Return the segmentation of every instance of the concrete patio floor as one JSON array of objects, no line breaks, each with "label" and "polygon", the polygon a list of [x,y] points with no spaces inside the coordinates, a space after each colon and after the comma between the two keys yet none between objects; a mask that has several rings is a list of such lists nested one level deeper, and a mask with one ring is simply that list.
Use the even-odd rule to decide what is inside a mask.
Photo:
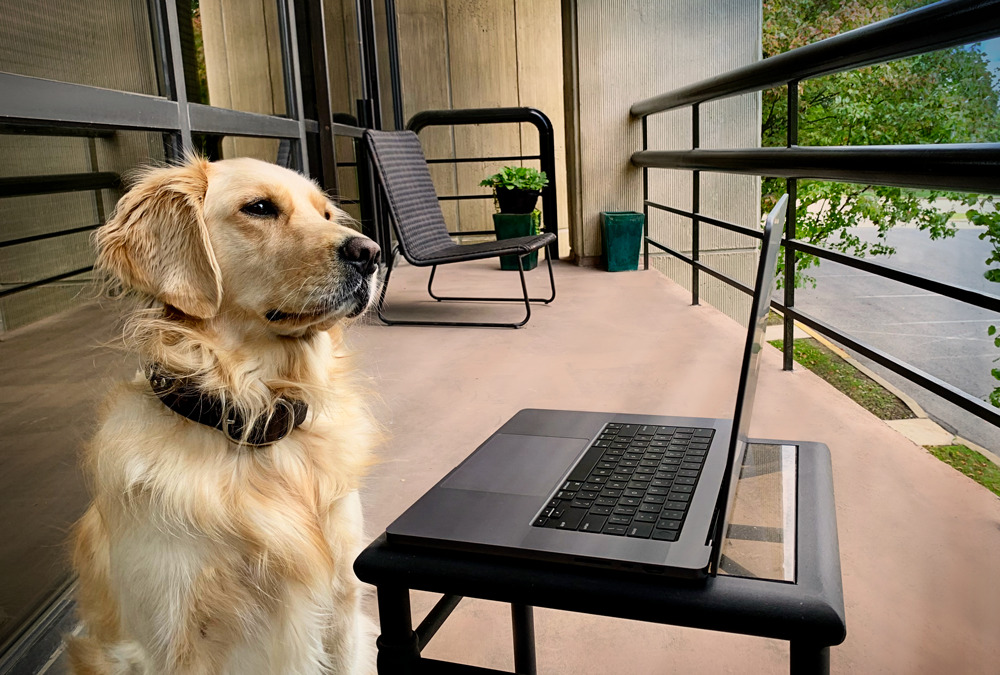
[{"label": "concrete patio floor", "polygon": [[[533,407],[731,418],[745,329],[710,306],[691,307],[689,293],[657,272],[608,273],[556,263],[558,297],[551,306],[535,306],[530,323],[522,330],[358,326],[351,337],[379,395],[376,410],[391,436],[363,492],[368,531],[373,538],[519,409]],[[757,437],[821,441],[832,451],[848,632],[847,642],[831,651],[833,673],[980,673],[1000,671],[1000,509],[1000,499],[930,455],[805,369],[782,372],[779,352],[766,345],[751,434]],[[535,616],[539,673],[622,674],[788,672],[788,645],[783,642],[538,609]],[[465,599],[424,652],[426,656],[512,671],[510,609],[502,604]],[[510,320],[522,316],[523,307],[432,302],[425,293],[429,270],[402,266],[392,275],[389,312],[436,318]],[[519,293],[516,273],[496,271],[497,261],[446,266],[439,271],[435,291],[465,294]],[[412,599],[416,624],[438,596],[415,592]],[[544,264],[528,276],[534,296],[548,289]]]}]

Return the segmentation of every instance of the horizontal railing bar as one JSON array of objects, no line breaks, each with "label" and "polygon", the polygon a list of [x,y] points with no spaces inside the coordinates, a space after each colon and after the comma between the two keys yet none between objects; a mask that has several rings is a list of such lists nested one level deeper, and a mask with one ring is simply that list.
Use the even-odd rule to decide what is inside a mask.
[{"label": "horizontal railing bar", "polygon": [[792,308],[783,308],[785,312],[795,320],[855,351],[948,401],[993,424],[1000,426],[1000,410],[989,405],[952,385],[910,365],[871,345],[861,342],[814,317]]},{"label": "horizontal railing bar", "polygon": [[950,284],[899,269],[885,264],[859,258],[820,247],[798,240],[783,240],[782,244],[795,250],[856,269],[864,271],[985,309],[1000,313],[1000,296],[990,294],[966,287]]},{"label": "horizontal railing bar", "polygon": [[57,275],[51,277],[0,291],[0,298],[4,298],[14,294],[29,290],[33,288],[58,281],[69,277],[88,272],[93,270],[93,265],[88,267]]},{"label": "horizontal railing bar", "polygon": [[694,262],[692,258],[646,236],[646,241],[651,245],[662,250],[667,253],[672,255],[690,264]]},{"label": "horizontal railing bar", "polygon": [[889,146],[846,146],[767,148],[724,150],[639,151],[632,154],[632,163],[638,167],[705,171],[789,178],[804,178],[901,187],[943,189],[973,192],[1000,193],[1000,143],[956,144]]},{"label": "horizontal railing bar", "polygon": [[451,236],[476,236],[495,235],[497,231],[493,230],[480,230],[476,231],[458,231],[454,232],[450,231],[447,233]]},{"label": "horizontal railing bar", "polygon": [[[5,93],[0,99],[0,119],[7,125],[44,123],[49,126],[48,134],[54,135],[53,127],[63,126],[73,130],[72,135],[80,135],[87,129],[120,129],[154,131],[179,131],[178,103],[164,98],[6,73],[0,73],[0,90]],[[191,132],[217,135],[286,138],[298,138],[298,120],[190,103]],[[318,124],[312,120],[304,120],[308,131],[318,132]]]},{"label": "horizontal railing bar", "polygon": [[469,199],[492,199],[494,198],[492,194],[488,194],[486,195],[469,195],[447,196],[440,196],[437,198],[441,201],[468,200]]},{"label": "horizontal railing bar", "polygon": [[319,125],[317,120],[306,119],[302,122],[304,123],[305,131],[312,134],[319,133]]},{"label": "horizontal railing bar", "polygon": [[357,162],[337,162],[336,165],[338,168],[345,167],[355,167],[357,166]]},{"label": "horizontal railing bar", "polygon": [[749,295],[753,295],[754,289],[731,277],[721,272],[698,261],[646,236],[646,240],[650,244],[686,262],[733,287],[738,289]]},{"label": "horizontal railing bar", "polygon": [[163,98],[0,72],[0,119],[10,122],[23,121],[42,122],[79,128],[115,128],[156,131],[175,131],[179,130],[178,103]]},{"label": "horizontal railing bar", "polygon": [[[646,240],[652,245],[690,264],[695,265],[702,270],[733,287],[749,295],[753,295],[754,289],[725,274],[703,264],[699,261],[694,261],[689,257],[647,237]],[[779,301],[771,300],[771,307],[783,311],[784,308]]]},{"label": "horizontal railing bar", "polygon": [[697,103],[781,86],[793,80],[801,81],[865,66],[979,41],[1000,35],[1000,0],[946,0],[786,52],[667,93],[642,100],[632,105],[630,111],[633,116],[641,117]]},{"label": "horizontal railing bar", "polygon": [[0,198],[7,197],[49,194],[108,189],[121,188],[121,177],[115,172],[91,172],[85,173],[50,175],[26,176],[0,178]]},{"label": "horizontal railing bar", "polygon": [[482,124],[511,123],[523,122],[535,124],[542,123],[551,130],[551,124],[547,118],[543,120],[540,111],[529,107],[513,107],[509,108],[452,109],[434,110],[427,110],[416,113],[407,123],[406,128],[419,134],[422,129],[428,126],[473,125]]},{"label": "horizontal railing bar", "polygon": [[299,139],[299,124],[297,120],[269,115],[246,112],[194,103],[189,103],[191,129],[192,133],[204,133],[216,135]]},{"label": "horizontal railing bar", "polygon": [[[977,416],[995,425],[1000,426],[1000,411],[952,385],[910,365],[871,345],[861,342],[814,317],[792,308],[788,308],[778,301],[771,300],[771,307],[787,314],[793,319],[855,351],[948,401]],[[749,295],[753,295],[753,289],[722,273],[651,239],[647,238],[649,243],[677,257],[735,288]]]},{"label": "horizontal railing bar", "polygon": [[28,122],[0,122],[0,135],[19,135],[98,138],[108,138],[113,137],[114,133],[112,129],[53,125]]},{"label": "horizontal railing bar", "polygon": [[705,272],[710,275],[747,294],[752,296],[754,293],[754,289],[731,277],[721,272],[698,261],[691,261],[695,268]]},{"label": "horizontal railing bar", "polygon": [[691,218],[697,216],[699,221],[711,224],[733,232],[753,237],[759,240],[763,238],[762,232],[701,214],[683,210],[646,200],[644,203],[651,207],[681,216]]},{"label": "horizontal railing bar", "polygon": [[338,123],[333,123],[331,126],[332,135],[337,136],[346,136],[361,139],[363,136],[364,129],[359,127]]},{"label": "horizontal railing bar", "polygon": [[34,242],[52,238],[71,235],[94,230],[101,226],[101,223],[69,229],[41,234],[10,240],[0,241],[0,248],[2,248]]},{"label": "horizontal railing bar", "polygon": [[541,160],[541,155],[523,155],[521,156],[506,156],[458,158],[452,159],[445,158],[431,159],[425,160],[429,164],[452,163],[466,163],[492,161],[507,161],[530,160]]}]

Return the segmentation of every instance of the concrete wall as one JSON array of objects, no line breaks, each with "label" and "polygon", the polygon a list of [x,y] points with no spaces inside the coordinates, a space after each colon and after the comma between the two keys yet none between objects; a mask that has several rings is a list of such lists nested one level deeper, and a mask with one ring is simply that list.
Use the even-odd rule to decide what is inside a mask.
[{"label": "concrete wall", "polygon": [[[642,148],[641,122],[631,118],[627,109],[635,102],[760,59],[761,0],[563,0],[564,66],[567,73],[566,97],[571,229],[573,256],[580,264],[594,264],[601,251],[599,212],[603,210],[642,210],[642,173],[628,162],[632,152]],[[760,136],[760,97],[755,94],[704,104],[701,108],[701,148],[758,147]],[[702,173],[701,181],[701,213],[748,226],[759,225],[759,182],[757,178]],[[700,241],[703,262],[751,284],[757,251],[746,238],[702,224]],[[649,121],[649,148],[654,149],[691,148],[691,112],[689,108],[653,116]],[[650,199],[678,208],[691,209],[691,173],[652,169],[650,173]],[[747,297],[702,273],[701,298],[740,321],[747,319],[749,304]],[[652,237],[680,251],[691,251],[690,220],[654,211],[649,219]],[[653,257],[652,265],[690,289],[690,267],[664,254]]]},{"label": "concrete wall", "polygon": [[[209,102],[212,106],[262,114],[282,115],[286,113],[286,103],[277,4],[274,0],[200,0],[200,14]],[[222,145],[223,157],[249,156],[271,162],[277,159],[279,140],[271,139],[226,137]]]}]

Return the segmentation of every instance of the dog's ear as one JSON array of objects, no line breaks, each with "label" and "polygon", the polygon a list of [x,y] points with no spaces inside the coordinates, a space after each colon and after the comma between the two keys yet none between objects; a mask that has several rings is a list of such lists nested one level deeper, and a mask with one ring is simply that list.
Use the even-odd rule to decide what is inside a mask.
[{"label": "dog's ear", "polygon": [[153,169],[142,175],[134,186],[121,199],[112,218],[97,231],[98,266],[122,282],[126,287],[140,291],[197,318],[209,318],[218,312],[222,296],[221,275],[204,219],[203,209],[208,180],[208,161],[191,157],[181,166]]}]

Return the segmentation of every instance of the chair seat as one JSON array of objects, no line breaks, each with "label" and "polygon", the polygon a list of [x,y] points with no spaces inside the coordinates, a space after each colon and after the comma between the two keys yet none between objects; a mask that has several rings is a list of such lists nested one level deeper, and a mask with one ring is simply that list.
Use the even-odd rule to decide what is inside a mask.
[{"label": "chair seat", "polygon": [[457,262],[469,261],[495,257],[503,255],[523,255],[540,249],[557,239],[552,232],[539,235],[462,245],[454,244],[423,255],[419,258],[407,256],[411,263],[417,266],[426,266]]}]

